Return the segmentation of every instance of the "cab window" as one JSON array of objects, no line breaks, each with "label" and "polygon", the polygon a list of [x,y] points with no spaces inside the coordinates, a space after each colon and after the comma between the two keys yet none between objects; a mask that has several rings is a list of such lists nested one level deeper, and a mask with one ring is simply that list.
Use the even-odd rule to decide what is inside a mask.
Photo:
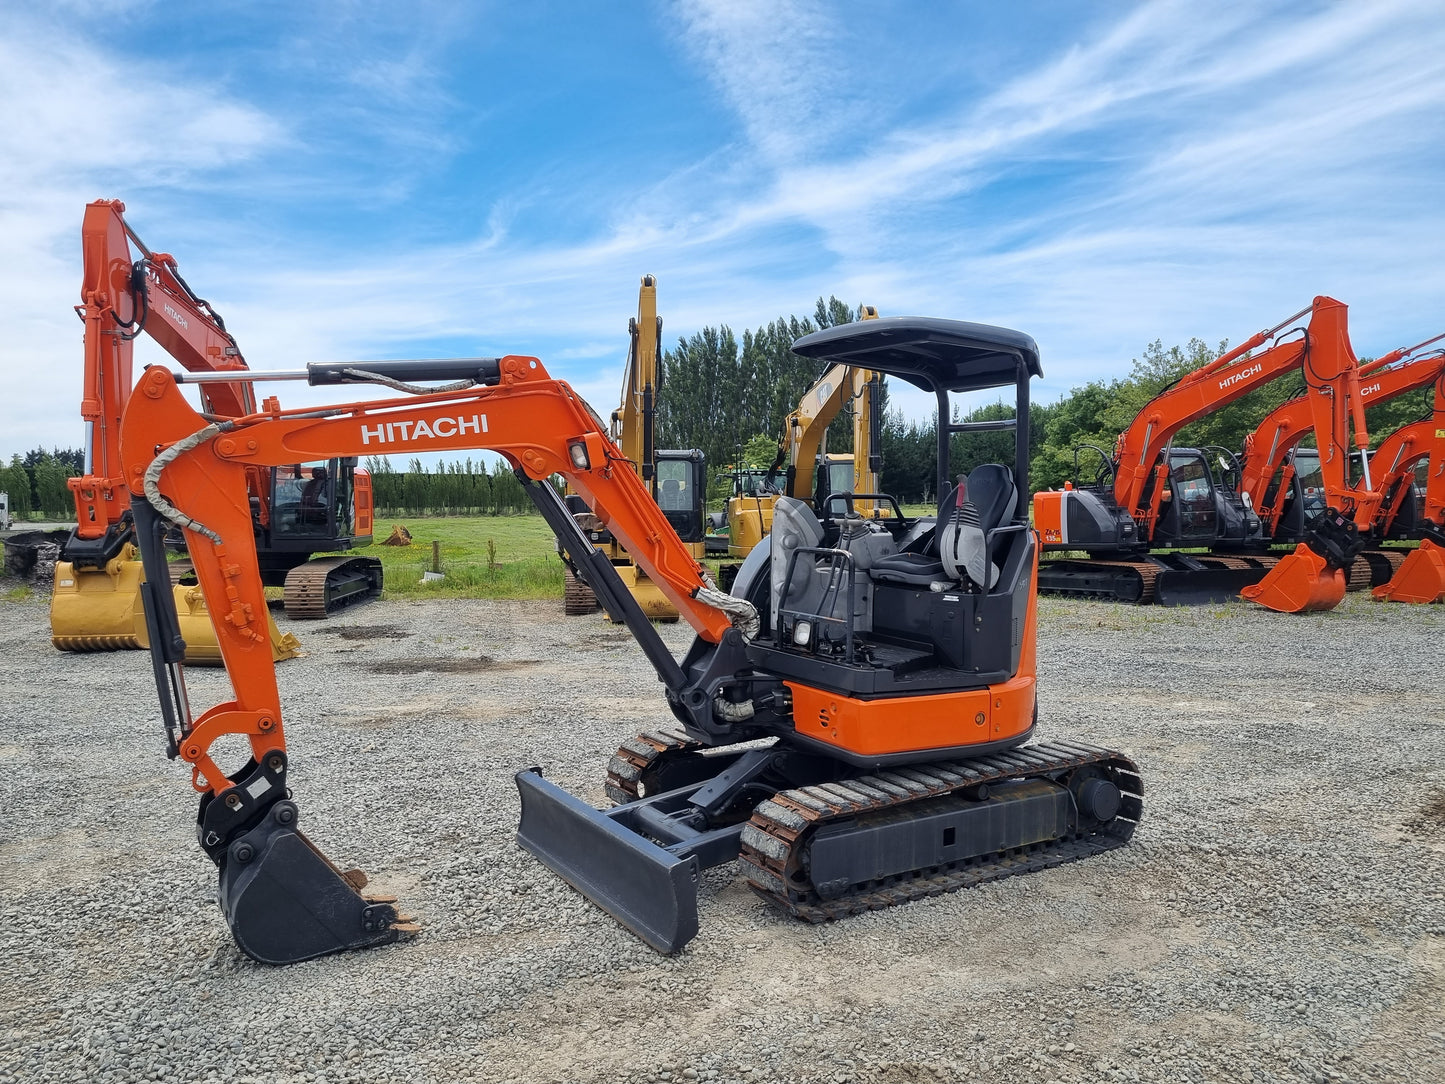
[{"label": "cab window", "polygon": [[658,505],[665,511],[688,511],[692,505],[691,482],[691,464],[684,460],[664,460],[657,463],[658,497]]}]

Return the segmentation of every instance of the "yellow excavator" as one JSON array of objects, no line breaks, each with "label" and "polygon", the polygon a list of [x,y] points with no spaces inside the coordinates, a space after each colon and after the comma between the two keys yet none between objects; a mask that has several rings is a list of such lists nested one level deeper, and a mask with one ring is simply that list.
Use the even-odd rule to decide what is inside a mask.
[{"label": "yellow excavator", "polygon": [[[624,458],[648,488],[675,532],[698,560],[706,553],[706,522],[704,512],[706,474],[704,454],[698,449],[656,449],[656,417],[660,387],[659,366],[662,321],[657,314],[656,277],[646,274],[641,281],[637,317],[629,322],[630,343],[620,405],[611,415],[610,436],[621,450]],[[621,581],[648,619],[675,623],[679,617],[677,609],[589,509],[579,494],[569,491],[566,502],[592,545],[608,556]],[[565,553],[564,612],[570,615],[593,613],[601,608],[595,593],[580,575]]]},{"label": "yellow excavator", "polygon": [[[787,416],[774,463],[765,471],[740,470],[734,474],[734,490],[727,507],[730,558],[745,558],[771,531],[774,504],[781,495],[811,501],[820,515],[855,511],[875,519],[893,514],[878,501],[880,471],[881,377],[877,372],[843,364],[834,364],[806,391],[796,409]],[[826,449],[826,429],[848,402],[853,404],[853,453],[829,453]],[[878,319],[876,307],[862,306],[858,321]]]}]

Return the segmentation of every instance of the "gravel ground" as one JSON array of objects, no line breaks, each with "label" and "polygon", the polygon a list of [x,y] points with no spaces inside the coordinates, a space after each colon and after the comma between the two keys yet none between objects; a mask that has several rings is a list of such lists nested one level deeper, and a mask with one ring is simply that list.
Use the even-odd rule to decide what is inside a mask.
[{"label": "gravel ground", "polygon": [[[294,786],[311,837],[339,863],[361,865],[425,924],[415,942],[275,970],[238,956],[214,902],[214,870],[193,842],[194,801],[183,767],[166,759],[145,655],[64,656],[49,648],[44,602],[0,603],[0,959],[0,1081],[390,1081],[1435,1081],[1445,1080],[1445,701],[1439,678],[1445,607],[1383,606],[1352,595],[1338,612],[1291,618],[1237,605],[1176,611],[1045,600],[1041,608],[1041,737],[1071,736],[1124,749],[1143,766],[1146,820],[1129,848],[1073,865],[818,928],[782,917],[749,893],[731,867],[705,875],[700,936],[677,958],[658,957],[515,847],[515,769],[533,764],[599,805],[606,758],[632,732],[670,721],[642,656],[625,632],[536,603],[378,602],[325,625],[294,626],[309,654],[282,667]],[[195,702],[220,695],[220,674],[189,671]],[[675,625],[664,636],[680,652],[689,634]]]}]

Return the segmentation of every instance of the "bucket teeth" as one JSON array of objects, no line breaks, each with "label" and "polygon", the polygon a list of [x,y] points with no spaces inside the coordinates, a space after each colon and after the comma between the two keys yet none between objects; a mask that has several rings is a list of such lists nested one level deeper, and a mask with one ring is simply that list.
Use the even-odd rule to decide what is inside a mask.
[{"label": "bucket teeth", "polygon": [[412,916],[398,914],[396,897],[383,895],[363,896],[360,891],[368,881],[362,870],[340,870],[296,828],[298,816],[294,803],[283,800],[272,807],[259,824],[229,842],[220,871],[220,903],[240,950],[260,963],[279,964],[296,962],[346,950],[391,943],[414,936],[420,930]]}]

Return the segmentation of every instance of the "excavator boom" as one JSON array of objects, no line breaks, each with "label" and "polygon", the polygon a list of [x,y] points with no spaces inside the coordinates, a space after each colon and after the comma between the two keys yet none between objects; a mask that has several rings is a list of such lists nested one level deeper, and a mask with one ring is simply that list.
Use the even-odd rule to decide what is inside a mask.
[{"label": "excavator boom", "polygon": [[[1369,484],[1366,431],[1358,361],[1349,342],[1346,305],[1321,295],[1310,306],[1178,380],[1148,403],[1120,435],[1108,467],[1113,483],[1035,494],[1035,517],[1048,547],[1090,551],[1091,562],[1055,561],[1040,582],[1066,593],[1109,594],[1131,601],[1201,601],[1235,593],[1270,608],[1292,612],[1331,608],[1342,599],[1346,584],[1343,572],[1363,546],[1353,516],[1369,517],[1380,496]],[[1305,373],[1306,391],[1297,408],[1313,429],[1322,450],[1321,468],[1329,510],[1310,523],[1305,542],[1271,567],[1259,559],[1226,556],[1211,563],[1172,550],[1198,546],[1236,553],[1268,544],[1250,492],[1224,492],[1206,455],[1199,449],[1174,449],[1173,439],[1189,424],[1293,370]],[[1350,485],[1351,426],[1365,479],[1360,487]],[[1308,325],[1283,331],[1308,313]]]},{"label": "excavator boom", "polygon": [[[247,362],[221,316],[185,282],[172,255],[151,251],[126,220],[120,200],[100,200],[87,205],[82,230],[84,269],[79,313],[85,325],[85,365],[81,412],[87,426],[85,475],[69,480],[78,519],[58,567],[51,608],[52,643],[61,650],[84,651],[147,647],[148,633],[138,599],[143,568],[137,558],[129,506],[135,493],[120,468],[120,414],[132,390],[133,340],[145,332],[188,372],[209,377],[198,389],[205,414],[237,418],[257,411],[252,382],[230,376],[248,372]],[[321,616],[335,604],[380,594],[381,565],[374,557],[331,558],[328,563],[307,563],[308,554],[370,542],[370,479],[351,464],[332,462],[319,471],[312,465],[313,497],[324,494],[329,500],[291,511],[286,525],[273,522],[273,471],[256,465],[247,469],[248,490],[255,503],[256,527],[266,538],[268,581],[279,587],[284,579],[288,615]],[[219,663],[211,619],[198,590],[176,588],[190,662]],[[299,642],[268,621],[273,650],[278,660],[299,654]]]},{"label": "excavator boom", "polygon": [[[1248,494],[1268,537],[1275,536],[1293,475],[1287,457],[1316,422],[1310,396],[1306,393],[1277,406],[1246,438],[1239,491]],[[1416,352],[1440,339],[1442,334],[1408,348],[1397,349],[1359,368],[1359,400],[1365,410],[1431,384],[1439,376],[1445,363],[1445,351]],[[1372,503],[1366,500],[1356,503],[1355,523],[1362,531],[1370,528]]]},{"label": "excavator boom", "polygon": [[[407,936],[416,929],[389,900],[360,895],[365,877],[341,873],[297,828],[299,812],[286,787],[287,760],[278,684],[265,632],[266,603],[254,540],[245,471],[346,454],[486,448],[505,455],[574,558],[590,559],[608,606],[623,614],[669,692],[685,697],[687,679],[659,636],[586,540],[548,479],[559,473],[580,493],[704,639],[719,642],[732,628],[728,611],[746,627],[757,618],[751,607],[717,591],[596,417],[564,382],[552,380],[536,358],[513,356],[462,363],[399,363],[371,365],[367,374],[409,380],[466,377],[476,387],[400,400],[354,403],[323,410],[282,411],[273,398],[256,415],[210,423],[182,397],[175,374],[154,367],[141,378],[125,415],[123,443],[127,479],[140,496],[132,503],[147,572],[144,597],[169,752],[191,765],[193,786],[203,795],[198,836],[220,870],[220,901],[239,945],[259,961],[288,962]],[[192,718],[182,670],[184,644],[179,635],[160,539],[168,522],[184,526],[200,583],[214,614],[219,645],[235,696]],[[229,734],[246,740],[252,756],[230,774],[211,757],[212,744]],[[311,367],[312,383],[344,383],[354,379],[334,367]]]}]

